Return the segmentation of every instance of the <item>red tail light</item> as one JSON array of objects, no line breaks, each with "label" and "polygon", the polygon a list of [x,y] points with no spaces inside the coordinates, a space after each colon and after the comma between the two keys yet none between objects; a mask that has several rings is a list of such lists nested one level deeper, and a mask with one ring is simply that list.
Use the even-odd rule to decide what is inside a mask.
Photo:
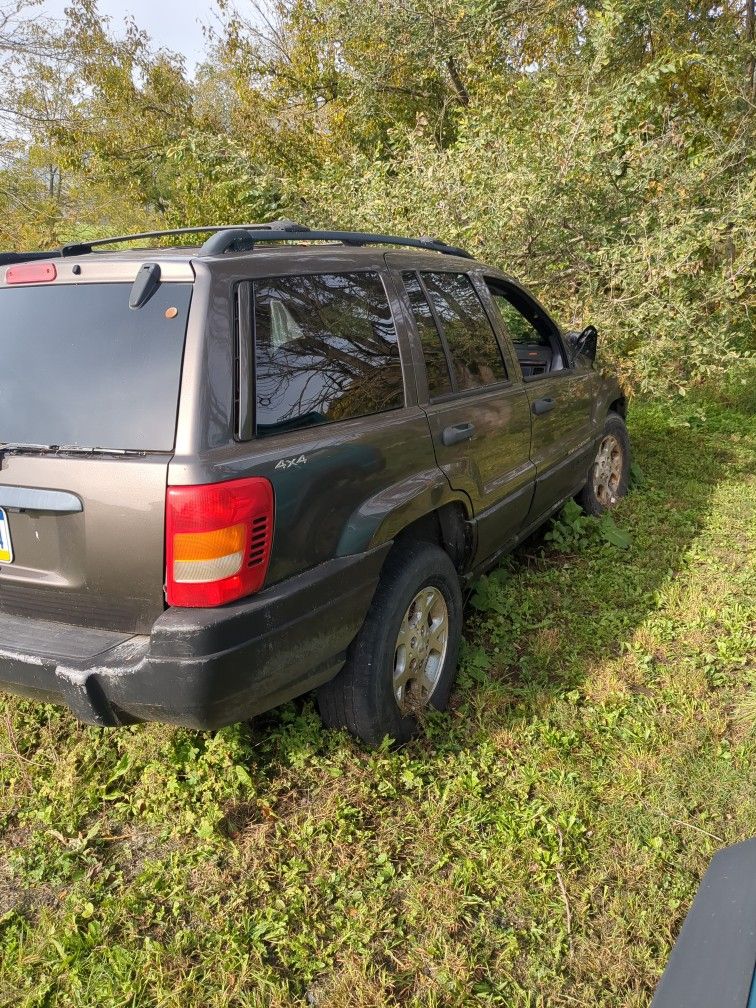
[{"label": "red tail light", "polygon": [[6,271],[6,284],[32,284],[50,282],[56,279],[57,273],[55,264],[51,262],[39,262],[33,261],[8,267]]},{"label": "red tail light", "polygon": [[218,606],[258,591],[263,586],[269,562],[273,531],[274,503],[272,486],[267,479],[254,477],[207,485],[168,487],[166,502],[166,597],[170,605],[188,607]]}]

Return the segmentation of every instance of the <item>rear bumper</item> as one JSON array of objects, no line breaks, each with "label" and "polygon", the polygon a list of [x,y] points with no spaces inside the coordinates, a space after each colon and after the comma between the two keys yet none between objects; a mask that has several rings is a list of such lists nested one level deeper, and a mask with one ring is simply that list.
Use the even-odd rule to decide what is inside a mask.
[{"label": "rear bumper", "polygon": [[0,614],[0,687],[21,695],[68,706],[83,722],[111,726],[137,721],[161,721],[209,731],[263,712],[332,678],[343,665],[346,650],[362,624],[375,590],[389,544],[366,554],[335,559],[254,596],[216,609],[168,609],[157,619],[149,635],[131,635]]}]

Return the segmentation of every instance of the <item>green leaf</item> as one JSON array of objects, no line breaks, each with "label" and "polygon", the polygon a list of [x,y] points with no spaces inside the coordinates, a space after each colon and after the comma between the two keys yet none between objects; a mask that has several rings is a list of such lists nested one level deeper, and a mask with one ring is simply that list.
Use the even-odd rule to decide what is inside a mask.
[{"label": "green leaf", "polygon": [[617,548],[624,549],[628,548],[632,542],[632,538],[628,532],[618,527],[610,515],[606,515],[601,518],[599,527],[601,535],[604,540]]},{"label": "green leaf", "polygon": [[235,764],[235,772],[238,779],[241,783],[248,786],[252,786],[253,782],[251,776],[244,766],[240,764]]}]

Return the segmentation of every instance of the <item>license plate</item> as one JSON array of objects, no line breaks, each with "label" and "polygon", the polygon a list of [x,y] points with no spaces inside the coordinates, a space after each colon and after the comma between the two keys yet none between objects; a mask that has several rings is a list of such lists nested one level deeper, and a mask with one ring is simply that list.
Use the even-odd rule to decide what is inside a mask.
[{"label": "license plate", "polygon": [[0,508],[0,563],[12,563],[13,559],[13,553],[8,520],[7,515],[4,509]]}]

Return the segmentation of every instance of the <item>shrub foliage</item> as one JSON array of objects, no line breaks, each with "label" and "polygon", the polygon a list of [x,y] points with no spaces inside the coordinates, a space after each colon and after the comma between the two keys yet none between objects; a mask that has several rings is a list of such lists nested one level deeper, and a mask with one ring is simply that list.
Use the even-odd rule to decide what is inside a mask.
[{"label": "shrub foliage", "polygon": [[180,55],[155,49],[135,23],[124,30],[100,19],[95,0],[83,0],[62,25],[40,21],[36,7],[13,4],[0,19],[0,48],[9,82],[3,115],[0,243],[44,246],[121,227],[267,219],[285,214],[309,224],[439,235],[501,265],[533,286],[569,329],[590,320],[602,329],[602,351],[633,389],[678,392],[738,370],[752,348],[756,271],[754,153],[754,1],[673,3],[669,0],[615,0],[581,5],[555,0],[277,0],[261,8],[219,0],[208,34],[208,61],[190,73]]}]

